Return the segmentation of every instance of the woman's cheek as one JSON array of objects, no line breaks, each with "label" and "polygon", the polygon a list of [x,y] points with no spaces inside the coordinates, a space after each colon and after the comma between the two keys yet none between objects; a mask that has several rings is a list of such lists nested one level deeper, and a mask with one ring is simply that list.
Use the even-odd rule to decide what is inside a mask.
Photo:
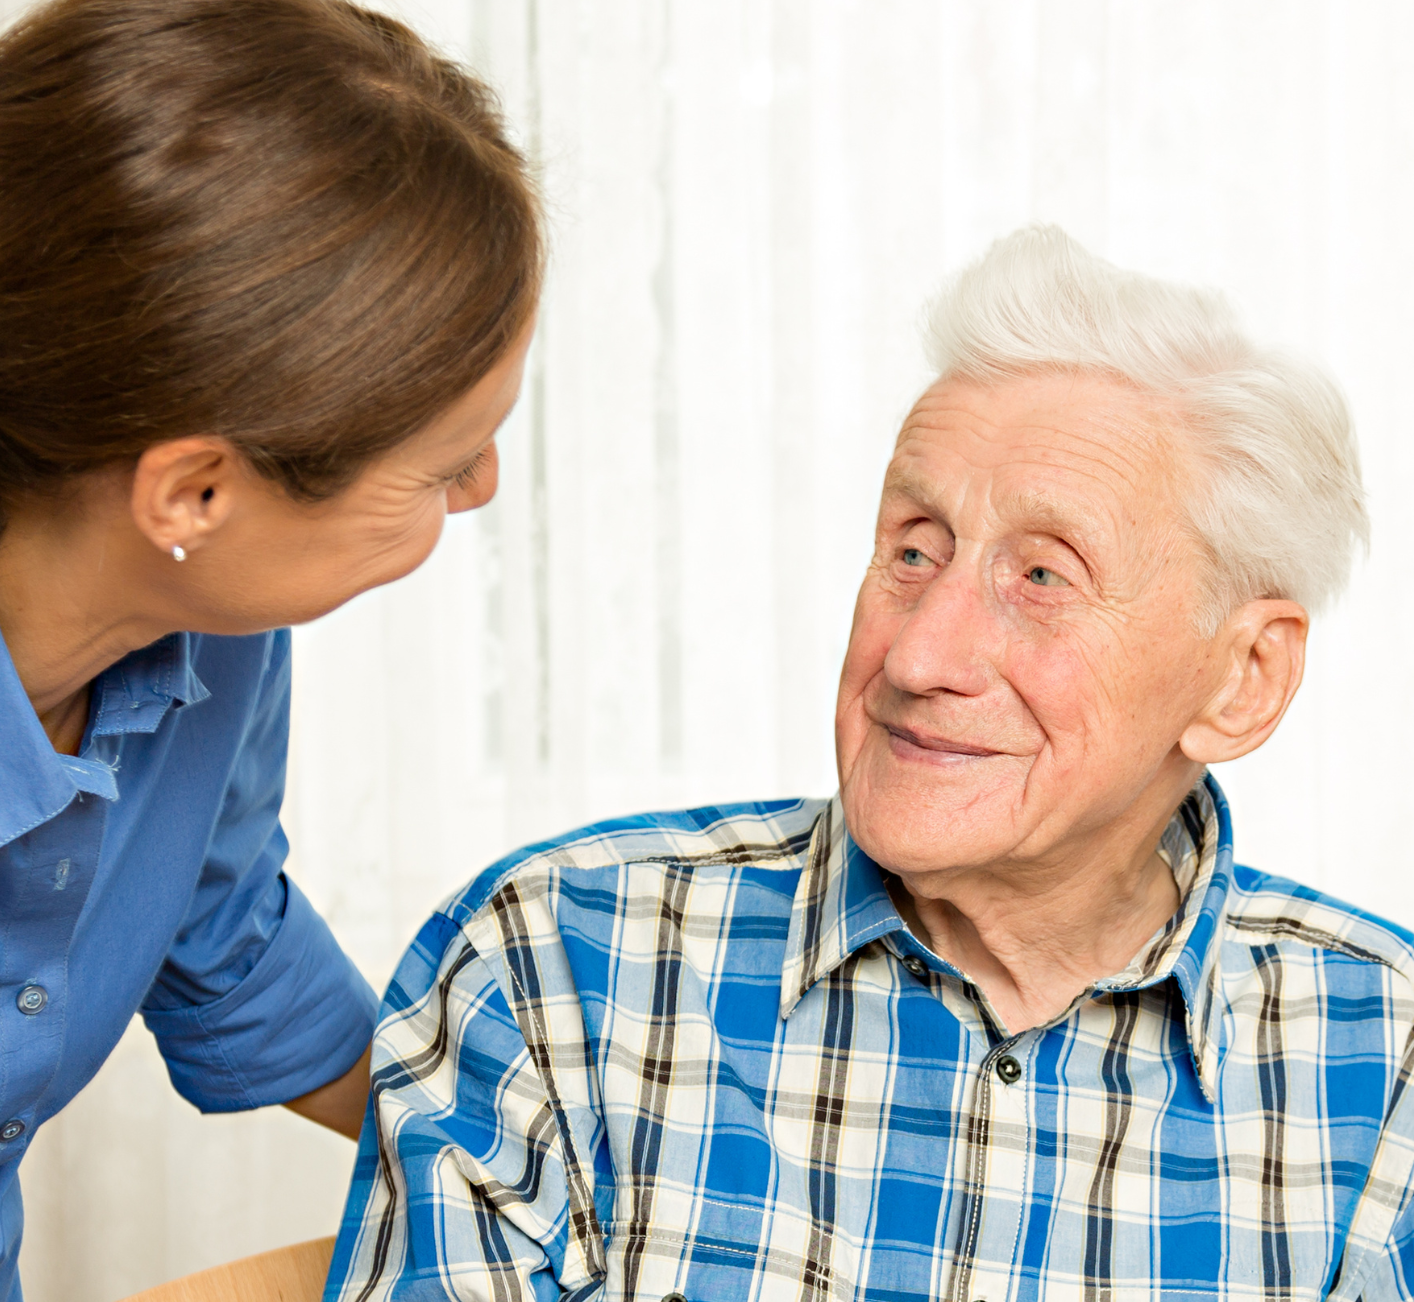
[{"label": "woman's cheek", "polygon": [[399,518],[380,521],[378,528],[379,537],[372,543],[368,588],[394,581],[414,571],[430,556],[440,538],[446,514],[443,494],[425,494]]},{"label": "woman's cheek", "polygon": [[438,544],[444,528],[447,514],[445,497],[438,494],[435,507],[428,509],[425,513],[418,532],[415,546],[411,549],[415,556],[407,572],[417,568],[427,560]]}]

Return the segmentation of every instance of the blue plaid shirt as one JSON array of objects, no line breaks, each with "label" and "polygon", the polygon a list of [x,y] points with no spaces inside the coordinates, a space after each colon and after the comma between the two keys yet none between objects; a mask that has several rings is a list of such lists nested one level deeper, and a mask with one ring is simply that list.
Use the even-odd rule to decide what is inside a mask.
[{"label": "blue plaid shirt", "polygon": [[1096,983],[1048,1025],[1010,1036],[970,980],[913,938],[892,905],[883,874],[847,837],[837,802],[803,801],[696,810],[612,821],[518,853],[488,869],[430,920],[389,988],[374,1049],[375,1089],[326,1299],[876,1299],[1024,1299],[1409,1297],[1414,1252],[1414,1118],[1408,1083],[1414,936],[1305,887],[1233,865],[1227,805],[1211,778],[1185,800],[1160,846],[1180,886],[1181,908],[1122,972]]}]

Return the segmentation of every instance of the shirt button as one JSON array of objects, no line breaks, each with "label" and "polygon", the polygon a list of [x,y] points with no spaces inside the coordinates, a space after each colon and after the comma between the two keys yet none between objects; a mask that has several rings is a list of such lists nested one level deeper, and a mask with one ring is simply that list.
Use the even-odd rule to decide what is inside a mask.
[{"label": "shirt button", "polygon": [[18,1119],[13,1119],[0,1126],[0,1142],[9,1143],[21,1136],[25,1131],[26,1127],[24,1122]]},{"label": "shirt button", "polygon": [[48,993],[42,985],[32,984],[22,988],[17,995],[16,1004],[20,1012],[29,1016],[34,1016],[44,1010],[48,1001]]},{"label": "shirt button", "polygon": [[672,1292],[663,1297],[662,1302],[688,1302],[684,1295],[678,1292]]},{"label": "shirt button", "polygon": [[1015,1083],[1022,1076],[1022,1067],[1016,1058],[1010,1055],[1004,1055],[995,1062],[995,1071],[1000,1080],[1007,1084]]},{"label": "shirt button", "polygon": [[923,961],[914,956],[910,956],[903,959],[903,966],[916,977],[922,977],[926,973],[927,969]]}]

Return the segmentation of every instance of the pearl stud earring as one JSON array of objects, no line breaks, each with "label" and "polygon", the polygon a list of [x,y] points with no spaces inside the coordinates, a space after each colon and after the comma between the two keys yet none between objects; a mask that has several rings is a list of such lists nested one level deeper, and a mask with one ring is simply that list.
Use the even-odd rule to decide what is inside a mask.
[{"label": "pearl stud earring", "polygon": [[172,548],[172,554],[174,561],[181,562],[186,559],[186,551],[181,545],[174,545]]}]

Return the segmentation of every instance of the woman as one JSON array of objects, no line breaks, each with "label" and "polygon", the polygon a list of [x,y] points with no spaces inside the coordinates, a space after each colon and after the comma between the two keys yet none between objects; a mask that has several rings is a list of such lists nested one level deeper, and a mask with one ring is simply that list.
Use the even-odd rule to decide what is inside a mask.
[{"label": "woman", "polygon": [[22,1219],[16,1169],[32,1135],[91,1078],[140,1008],[184,1097],[209,1112],[281,1104],[356,1136],[365,1104],[374,997],[281,866],[286,846],[278,821],[289,718],[289,634],[282,630],[414,569],[435,545],[445,514],[483,505],[496,490],[495,431],[515,401],[540,286],[542,243],[535,193],[483,86],[431,54],[404,26],[337,0],[62,0],[36,12],[0,39],[0,960],[0,1297],[17,1297],[16,1262]]}]

